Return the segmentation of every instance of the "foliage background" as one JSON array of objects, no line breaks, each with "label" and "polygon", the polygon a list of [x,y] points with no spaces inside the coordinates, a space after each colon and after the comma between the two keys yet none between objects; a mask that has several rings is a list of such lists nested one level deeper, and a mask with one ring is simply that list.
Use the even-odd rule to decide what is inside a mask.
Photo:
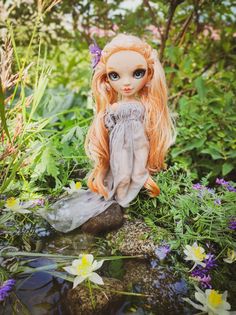
[{"label": "foliage background", "polygon": [[[15,42],[14,60],[10,67],[13,75],[33,62],[22,84],[18,84],[17,90],[5,89],[5,97],[14,93],[14,101],[5,103],[6,113],[2,113],[13,140],[9,151],[9,141],[2,123],[1,172],[1,181],[5,190],[13,187],[38,184],[43,189],[59,190],[68,182],[68,178],[77,178],[89,169],[83,148],[83,140],[92,115],[92,98],[90,90],[91,70],[88,48],[93,36],[101,47],[115,34],[121,32],[131,33],[145,38],[158,52],[165,70],[169,91],[169,105],[173,113],[178,133],[176,142],[168,156],[168,165],[176,163],[193,174],[196,179],[209,174],[212,182],[216,176],[225,176],[229,179],[235,180],[236,143],[235,130],[235,70],[235,19],[236,1],[177,0],[165,1],[104,1],[101,5],[101,1],[43,1],[24,0],[20,1],[1,1],[1,29],[2,47],[6,49],[3,39],[10,33]],[[26,98],[35,94],[37,79],[42,71],[47,72],[41,83],[44,87],[44,93],[40,97],[25,131],[29,137],[24,132],[24,140],[20,137],[21,131],[16,137],[16,116],[21,129],[27,121],[27,116],[30,112],[30,102],[25,111],[19,106],[16,112],[17,103],[22,102],[22,89]],[[11,179],[6,182],[10,175]]]},{"label": "foliage background", "polygon": [[[213,189],[216,177],[223,177],[228,181],[236,181],[236,159],[235,52],[236,26],[235,21],[236,1],[178,0],[92,1],[0,0],[0,39],[1,43],[0,88],[0,113],[1,117],[0,132],[0,206],[3,210],[0,217],[1,245],[7,246],[12,245],[27,251],[38,250],[30,240],[36,235],[38,225],[42,228],[42,222],[32,213],[24,215],[13,211],[4,212],[6,198],[15,196],[23,200],[45,201],[46,206],[62,192],[64,186],[68,186],[70,180],[81,180],[86,185],[85,175],[91,166],[84,152],[84,138],[93,115],[93,102],[90,87],[92,73],[88,48],[94,36],[101,48],[113,36],[121,31],[145,38],[158,52],[165,71],[169,92],[169,106],[176,122],[177,138],[167,157],[168,169],[155,177],[161,189],[160,197],[152,199],[142,192],[127,211],[128,216],[142,218],[153,231],[154,238],[158,238],[159,225],[171,236],[168,240],[177,256],[173,256],[174,264],[181,260],[180,247],[197,241],[205,246],[207,242],[211,244],[219,262],[214,279],[217,288],[230,290],[232,299],[236,291],[232,265],[225,266],[222,259],[226,255],[227,249],[235,248],[235,231],[228,226],[235,221],[235,184],[220,185]],[[201,182],[201,189],[195,189],[192,183]]]}]

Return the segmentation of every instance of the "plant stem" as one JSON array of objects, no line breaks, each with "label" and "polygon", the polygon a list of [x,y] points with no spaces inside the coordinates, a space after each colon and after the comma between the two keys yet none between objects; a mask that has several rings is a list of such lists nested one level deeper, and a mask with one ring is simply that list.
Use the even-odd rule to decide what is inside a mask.
[{"label": "plant stem", "polygon": [[95,309],[96,305],[96,303],[93,296],[91,283],[89,279],[88,278],[87,282],[89,290],[89,292],[90,296],[93,309]]}]

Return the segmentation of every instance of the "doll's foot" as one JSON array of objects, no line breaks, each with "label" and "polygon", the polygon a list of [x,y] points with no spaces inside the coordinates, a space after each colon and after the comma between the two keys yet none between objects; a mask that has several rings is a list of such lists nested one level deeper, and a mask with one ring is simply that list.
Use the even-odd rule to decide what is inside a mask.
[{"label": "doll's foot", "polygon": [[95,235],[105,232],[111,231],[117,229],[122,226],[124,218],[123,217],[123,213],[122,209],[119,204],[112,204],[112,205],[108,207],[105,211],[95,217],[94,217],[90,219],[81,226],[81,231],[87,233]]}]

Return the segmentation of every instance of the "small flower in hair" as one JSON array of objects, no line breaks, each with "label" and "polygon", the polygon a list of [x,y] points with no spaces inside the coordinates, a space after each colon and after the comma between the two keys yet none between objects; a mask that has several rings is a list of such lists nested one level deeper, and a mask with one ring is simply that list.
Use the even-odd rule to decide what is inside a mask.
[{"label": "small flower in hair", "polygon": [[92,59],[91,58],[92,64],[92,68],[94,69],[100,60],[101,56],[102,49],[98,46],[95,40],[94,39],[94,43],[89,46],[89,48]]}]

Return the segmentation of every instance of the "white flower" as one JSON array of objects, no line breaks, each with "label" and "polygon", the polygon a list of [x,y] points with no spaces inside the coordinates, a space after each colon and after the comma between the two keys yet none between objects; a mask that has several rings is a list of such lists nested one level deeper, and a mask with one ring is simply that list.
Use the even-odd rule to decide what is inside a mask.
[{"label": "white flower", "polygon": [[5,211],[12,211],[18,213],[30,213],[31,211],[27,209],[27,208],[31,207],[34,203],[33,201],[23,202],[25,203],[20,202],[20,200],[13,197],[12,197],[8,199],[7,200],[5,204]]},{"label": "white flower", "polygon": [[63,189],[67,191],[69,193],[67,194],[72,194],[76,192],[80,192],[78,191],[80,190],[82,186],[81,182],[76,182],[72,181],[70,184],[70,187],[64,187]]},{"label": "white flower", "polygon": [[94,271],[100,268],[102,265],[104,261],[103,260],[99,261],[94,260],[94,258],[92,254],[84,254],[79,256],[79,259],[73,260],[72,264],[71,266],[63,267],[67,272],[71,274],[76,276],[74,279],[73,284],[73,288],[74,288],[83,281],[88,278],[90,281],[100,285],[104,283],[101,277],[96,273]]},{"label": "white flower", "polygon": [[227,291],[226,291],[222,294],[218,293],[218,291],[212,289],[208,289],[204,292],[197,287],[196,288],[197,292],[195,292],[195,299],[201,303],[202,304],[198,304],[193,302],[188,298],[183,298],[183,300],[189,303],[194,307],[197,309],[207,313],[209,315],[228,315],[231,313],[227,310],[230,310],[231,308],[230,304],[226,301],[227,297]]},{"label": "white flower", "polygon": [[198,245],[196,241],[192,246],[188,245],[185,246],[185,248],[184,252],[187,257],[183,258],[186,260],[189,260],[194,262],[194,265],[192,269],[190,270],[192,270],[198,265],[202,265],[200,266],[204,267],[207,265],[202,261],[206,258],[205,249],[199,246]]},{"label": "white flower", "polygon": [[229,249],[228,248],[227,254],[227,258],[222,259],[227,263],[231,263],[230,264],[236,261],[236,251],[232,249],[233,250]]}]

